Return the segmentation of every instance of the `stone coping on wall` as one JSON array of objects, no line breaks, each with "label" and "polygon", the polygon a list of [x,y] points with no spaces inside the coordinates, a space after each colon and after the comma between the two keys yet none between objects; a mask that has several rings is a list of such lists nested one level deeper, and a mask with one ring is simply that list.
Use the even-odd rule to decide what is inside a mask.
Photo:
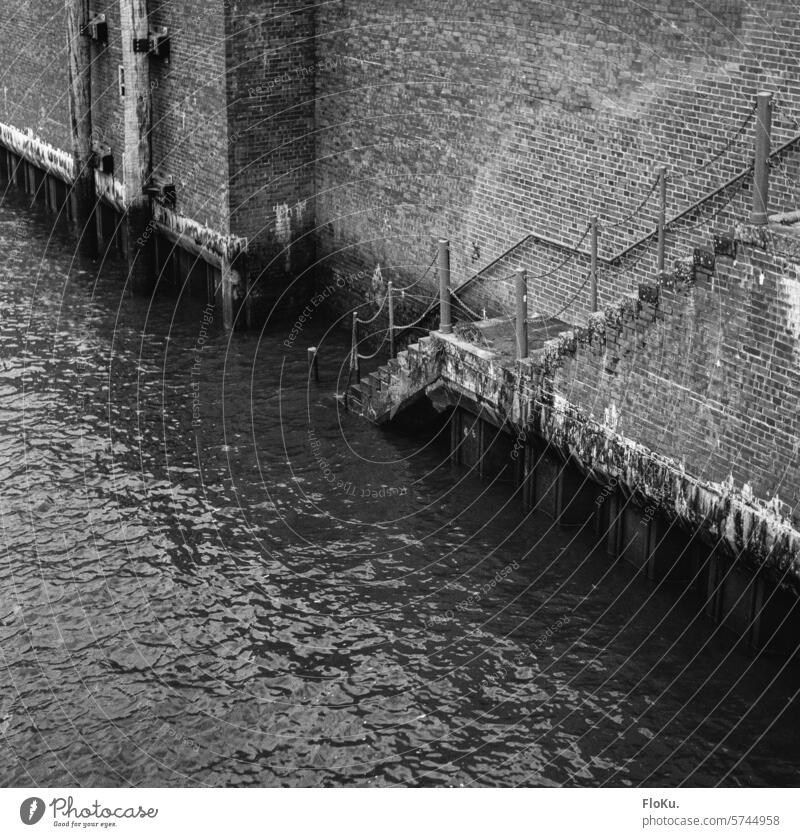
[{"label": "stone coping on wall", "polygon": [[716,483],[686,472],[685,467],[616,432],[551,390],[548,363],[532,358],[509,367],[500,362],[496,354],[449,335],[436,332],[432,335],[443,346],[441,382],[489,409],[513,435],[530,431],[575,459],[597,481],[621,485],[644,503],[657,505],[665,514],[703,532],[706,538],[720,544],[729,554],[759,570],[769,570],[775,579],[800,591],[800,535],[777,502],[762,500],[730,483]]},{"label": "stone coping on wall", "polygon": [[49,174],[69,184],[73,182],[75,175],[74,159],[72,155],[52,145],[34,134],[31,129],[21,130],[15,126],[0,122],[0,143],[10,151]]}]

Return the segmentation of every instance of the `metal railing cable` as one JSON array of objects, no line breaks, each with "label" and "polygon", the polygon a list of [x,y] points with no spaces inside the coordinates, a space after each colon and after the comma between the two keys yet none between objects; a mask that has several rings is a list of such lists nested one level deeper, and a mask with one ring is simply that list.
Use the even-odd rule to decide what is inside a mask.
[{"label": "metal railing cable", "polygon": [[542,314],[539,315],[543,322],[549,319],[557,319],[562,314],[566,312],[585,288],[590,279],[591,274],[587,273],[583,282],[564,306],[558,310],[555,314],[546,315]]},{"label": "metal railing cable", "polygon": [[681,171],[668,175],[672,179],[678,178],[683,179],[694,176],[703,172],[724,156],[742,135],[756,115],[757,104],[754,104],[742,123],[736,131],[728,140],[722,148],[708,160],[696,168],[688,171]]},{"label": "metal railing cable", "polygon": [[373,353],[369,354],[365,354],[357,353],[358,359],[361,360],[370,360],[375,358],[382,350],[388,339],[388,329],[384,334],[380,344],[377,349]]},{"label": "metal railing cable", "polygon": [[388,294],[384,296],[384,297],[378,309],[373,316],[367,319],[362,319],[357,317],[357,321],[359,324],[366,325],[370,324],[376,320],[382,312],[387,302]]},{"label": "metal railing cable", "polygon": [[393,326],[395,332],[402,332],[416,327],[424,320],[439,303],[438,297],[433,299],[433,300],[426,310],[416,320],[411,323]]},{"label": "metal railing cable", "polygon": [[415,282],[410,285],[406,286],[403,290],[407,291],[408,289],[413,288],[422,283],[428,274],[435,263],[437,259],[436,253],[428,266],[421,276]]},{"label": "metal railing cable", "polygon": [[[541,273],[528,276],[529,281],[536,281],[548,278],[556,273],[580,255],[586,255],[579,251],[580,246],[585,240],[591,230],[591,223],[586,229],[578,241],[574,246],[572,251],[568,256],[555,266]],[[516,275],[512,273],[507,276],[494,280],[493,284],[504,284],[511,285],[510,280]],[[465,285],[462,285],[452,291],[458,300],[458,292],[464,289]]]},{"label": "metal railing cable", "polygon": [[486,319],[485,315],[480,315],[468,306],[461,298],[456,295],[455,289],[450,289],[450,295],[453,299],[456,306],[461,307],[471,318],[472,316],[474,322],[478,322]]},{"label": "metal railing cable", "polygon": [[[353,311],[351,348],[349,354],[349,364],[346,387],[349,388],[354,370],[360,377],[360,361],[373,360],[384,351],[388,341],[390,348],[390,354],[394,356],[394,341],[396,336],[419,326],[438,304],[438,298],[423,297],[415,294],[406,294],[407,290],[421,284],[436,262],[437,256],[435,256],[420,277],[412,284],[401,289],[402,298],[426,304],[422,314],[410,323],[394,324],[394,299],[391,281],[378,308],[370,318],[361,318]],[[380,329],[363,338],[359,338],[359,326],[373,324],[380,316],[388,305],[389,323],[385,329]],[[361,342],[382,333],[382,337],[376,349],[369,353],[363,353],[358,350]]]},{"label": "metal railing cable", "polygon": [[657,176],[654,180],[645,196],[635,209],[626,216],[615,223],[607,225],[606,229],[611,230],[618,228],[632,220],[638,215],[648,202],[658,186],[660,181],[660,176]]},{"label": "metal railing cable", "polygon": [[[726,198],[719,208],[709,217],[700,219],[695,223],[687,227],[681,227],[684,233],[693,231],[714,221],[733,201],[737,197],[744,187],[745,179],[741,178],[727,188],[735,187]],[[691,215],[687,215],[682,218],[674,219],[666,224],[666,229],[670,230],[686,223]],[[697,210],[703,208],[706,204],[696,207]]]},{"label": "metal railing cable", "polygon": [[[597,251],[597,217],[593,219],[574,246],[547,239],[536,233],[530,233],[456,288],[447,288],[452,307],[476,321],[486,320],[486,311],[481,316],[463,300],[461,295],[474,280],[487,277],[488,272],[530,239],[539,240],[567,251],[567,256],[551,268],[532,275],[526,274],[526,279],[534,282],[546,279],[556,274],[580,256],[593,259],[593,266],[577,289],[557,312],[550,314],[540,313],[534,316],[543,320],[556,319],[569,309],[592,279],[594,306],[597,294],[596,278],[599,271],[607,281],[614,281],[608,271],[633,271],[652,252],[645,247],[634,261],[629,261],[635,252],[659,236],[659,265],[663,264],[664,233],[678,228],[687,233],[708,225],[721,215],[741,193],[747,177],[753,173],[756,164],[751,163],[668,220],[663,217],[665,208],[663,192],[658,228],[640,238],[609,258],[601,258]],[[425,305],[423,313],[410,323],[395,325],[391,281],[388,291],[374,315],[366,320],[353,314],[353,342],[350,369],[358,371],[358,361],[374,359],[381,352],[389,339],[390,353],[394,357],[394,335],[419,327],[439,303],[444,304],[439,298],[422,297],[405,293],[423,282],[438,259],[435,255],[421,276],[412,284],[400,290],[403,297]],[[643,212],[665,175],[670,180],[691,178],[704,172],[724,157],[741,138],[756,115],[758,105],[754,105],[736,129],[712,156],[694,169],[666,174],[664,168],[652,182],[643,197],[633,209],[620,219],[606,226],[606,230],[615,230],[629,223]],[[369,354],[358,353],[358,326],[376,322],[389,301],[389,324],[377,349]],[[792,188],[786,165],[778,156],[800,141],[799,134],[767,154],[769,164],[779,169],[788,188]],[[783,119],[800,130],[800,122],[776,102],[775,107]],[[519,270],[491,282],[495,286],[510,286]],[[593,229],[592,253],[584,252],[580,247]],[[709,217],[705,209],[719,198],[723,201]]]}]

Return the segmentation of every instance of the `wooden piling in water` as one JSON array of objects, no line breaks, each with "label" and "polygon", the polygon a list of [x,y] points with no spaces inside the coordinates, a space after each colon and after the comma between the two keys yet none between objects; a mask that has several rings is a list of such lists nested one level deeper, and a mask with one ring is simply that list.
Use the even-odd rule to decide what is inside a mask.
[{"label": "wooden piling in water", "polygon": [[97,235],[94,217],[97,202],[92,161],[92,134],[93,130],[91,96],[91,49],[90,40],[84,29],[89,19],[89,0],[66,0],[69,96],[75,176],[71,192],[72,217],[79,230],[79,250],[88,256],[97,256]]},{"label": "wooden piling in water", "polygon": [[234,322],[234,311],[233,292],[234,286],[238,284],[239,278],[237,273],[227,259],[223,258],[221,262],[221,280],[219,289],[220,295],[219,304],[221,305],[223,325],[226,330],[232,329]]},{"label": "wooden piling in water", "polygon": [[124,174],[126,209],[125,220],[129,282],[133,293],[149,293],[153,285],[151,230],[149,228],[152,218],[150,199],[145,192],[152,174],[151,138],[152,120],[152,93],[148,50],[141,47],[149,40],[149,25],[146,0],[120,0],[120,24],[125,82],[124,117],[125,150],[124,159]]}]

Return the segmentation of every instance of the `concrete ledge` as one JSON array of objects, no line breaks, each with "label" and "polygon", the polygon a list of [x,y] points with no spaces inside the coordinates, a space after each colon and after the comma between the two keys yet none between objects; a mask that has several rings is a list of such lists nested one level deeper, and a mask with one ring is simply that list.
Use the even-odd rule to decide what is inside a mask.
[{"label": "concrete ledge", "polygon": [[53,146],[40,138],[35,136],[31,130],[23,131],[11,125],[0,122],[0,142],[5,148],[48,174],[61,180],[69,185],[73,183],[75,176],[74,158],[71,154]]}]

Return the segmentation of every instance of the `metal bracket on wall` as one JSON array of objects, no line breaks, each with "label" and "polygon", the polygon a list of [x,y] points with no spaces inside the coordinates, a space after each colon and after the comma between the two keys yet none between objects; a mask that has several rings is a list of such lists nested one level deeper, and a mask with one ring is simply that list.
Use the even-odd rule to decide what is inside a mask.
[{"label": "metal bracket on wall", "polygon": [[171,46],[170,39],[167,27],[157,27],[149,32],[148,38],[133,38],[133,53],[145,53],[161,60],[165,63],[169,64],[171,59]]},{"label": "metal bracket on wall", "polygon": [[738,243],[734,235],[727,234],[715,234],[713,238],[714,244],[714,255],[726,257],[736,260],[738,249]]},{"label": "metal bracket on wall", "polygon": [[714,271],[715,265],[715,256],[713,252],[704,248],[698,248],[694,248],[693,255],[693,262],[694,266],[710,273]]},{"label": "metal bracket on wall", "polygon": [[92,143],[92,164],[94,168],[99,170],[106,174],[114,174],[114,160],[112,150],[110,145],[95,140]]},{"label": "metal bracket on wall", "polygon": [[168,208],[174,209],[176,205],[177,199],[176,187],[173,181],[168,179],[160,174],[154,173],[148,182],[143,186],[143,193],[153,200]]},{"label": "metal bracket on wall", "polygon": [[80,34],[88,37],[92,40],[107,46],[108,40],[108,27],[105,14],[100,14],[90,13],[90,20],[85,25],[81,27]]}]

